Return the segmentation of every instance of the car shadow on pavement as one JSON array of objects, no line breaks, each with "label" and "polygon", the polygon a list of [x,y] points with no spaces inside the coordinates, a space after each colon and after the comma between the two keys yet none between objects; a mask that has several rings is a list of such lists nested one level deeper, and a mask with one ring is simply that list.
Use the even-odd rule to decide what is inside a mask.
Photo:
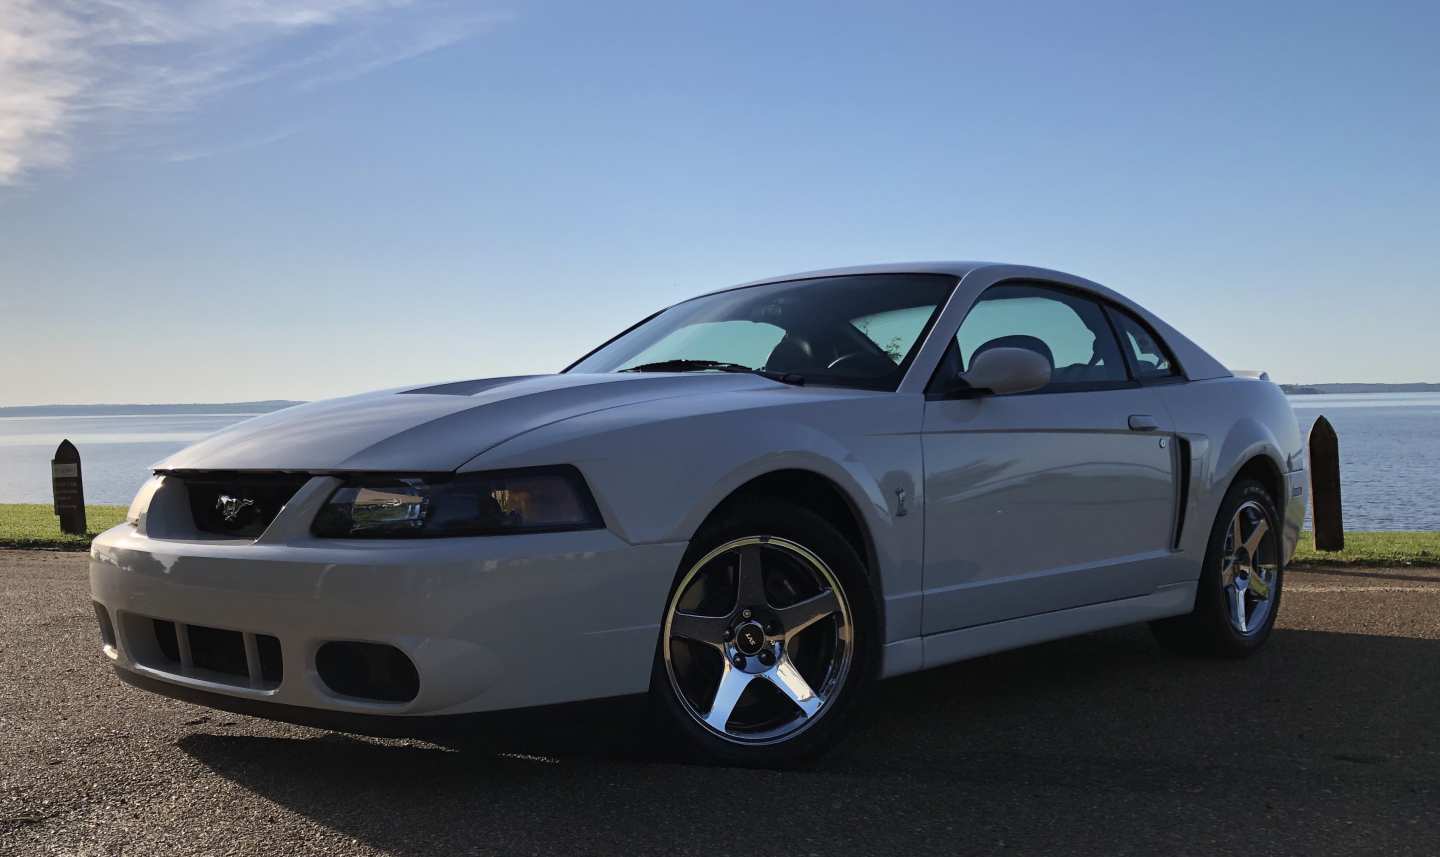
[{"label": "car shadow on pavement", "polygon": [[631,723],[623,740],[583,755],[512,755],[327,735],[310,738],[256,737],[195,733],[180,740],[181,749],[224,778],[359,841],[397,854],[468,853],[901,853],[989,853],[1001,848],[1068,853],[1401,853],[1440,843],[1440,641],[1279,629],[1264,652],[1246,661],[1189,660],[1159,650],[1144,629],[1130,627],[1014,651],[882,683],[867,716],[844,744],[809,768],[783,772],[708,767],[665,762],[644,749],[646,723]]},{"label": "car shadow on pavement", "polygon": [[1315,566],[1302,569],[1286,569],[1286,575],[1302,575],[1301,580],[1314,576],[1367,579],[1374,580],[1410,582],[1433,584],[1440,580],[1434,569],[1427,566],[1419,566],[1409,573],[1401,573],[1392,568],[1370,568],[1362,566],[1354,567]]}]

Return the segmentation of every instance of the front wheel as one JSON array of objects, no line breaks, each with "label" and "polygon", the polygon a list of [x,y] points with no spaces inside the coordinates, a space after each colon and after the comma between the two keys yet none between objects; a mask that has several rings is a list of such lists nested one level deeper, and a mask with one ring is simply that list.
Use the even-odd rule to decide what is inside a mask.
[{"label": "front wheel", "polygon": [[1256,480],[1243,479],[1232,485],[1223,502],[1212,531],[1198,587],[1195,608],[1191,614],[1151,623],[1157,639],[1170,648],[1187,653],[1242,657],[1260,648],[1269,637],[1277,617],[1283,581],[1281,533],[1275,503],[1264,486]]},{"label": "front wheel", "polygon": [[838,740],[875,663],[874,607],[861,559],[829,522],[802,508],[762,500],[700,533],[688,553],[665,609],[651,688],[663,719],[691,754],[722,763],[767,767],[783,766],[817,754]]}]

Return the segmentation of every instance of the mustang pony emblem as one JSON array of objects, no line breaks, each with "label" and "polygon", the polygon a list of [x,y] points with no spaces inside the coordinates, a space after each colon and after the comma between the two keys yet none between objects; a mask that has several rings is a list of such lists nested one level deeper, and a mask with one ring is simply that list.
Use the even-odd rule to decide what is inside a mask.
[{"label": "mustang pony emblem", "polygon": [[244,524],[241,520],[242,514],[248,509],[257,509],[254,501],[248,498],[236,497],[221,493],[217,498],[215,506],[225,524],[238,526]]}]

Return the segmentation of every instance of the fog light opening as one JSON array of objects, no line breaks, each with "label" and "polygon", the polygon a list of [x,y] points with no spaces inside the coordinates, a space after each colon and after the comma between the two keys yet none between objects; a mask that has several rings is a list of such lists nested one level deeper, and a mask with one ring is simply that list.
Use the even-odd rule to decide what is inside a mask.
[{"label": "fog light opening", "polygon": [[324,644],[318,649],[315,660],[317,672],[326,686],[338,695],[367,700],[396,703],[410,702],[418,695],[418,674],[412,660],[396,647],[384,644],[347,641],[332,641]]}]

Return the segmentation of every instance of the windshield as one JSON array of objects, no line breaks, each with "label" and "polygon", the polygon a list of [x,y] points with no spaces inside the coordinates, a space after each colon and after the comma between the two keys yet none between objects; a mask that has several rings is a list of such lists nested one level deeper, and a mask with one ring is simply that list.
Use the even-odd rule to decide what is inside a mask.
[{"label": "windshield", "polygon": [[746,287],[690,300],[666,309],[603,346],[565,370],[576,373],[605,373],[621,371],[757,371],[807,383],[894,390],[957,280],[954,276],[921,274],[872,274],[810,279]]}]

